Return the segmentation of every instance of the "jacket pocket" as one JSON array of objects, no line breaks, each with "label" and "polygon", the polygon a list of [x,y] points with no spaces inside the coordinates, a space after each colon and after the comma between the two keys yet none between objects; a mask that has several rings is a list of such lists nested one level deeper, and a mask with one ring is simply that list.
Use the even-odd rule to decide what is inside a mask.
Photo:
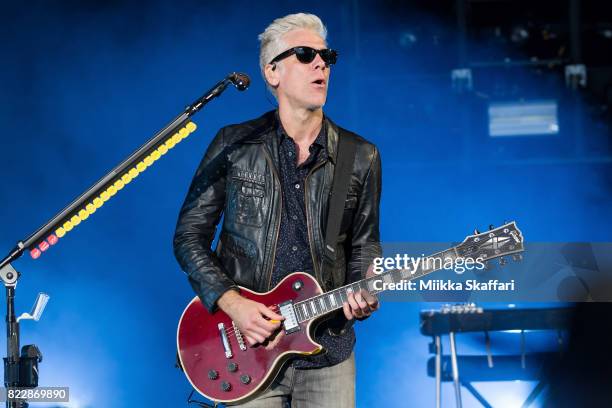
[{"label": "jacket pocket", "polygon": [[228,192],[228,210],[226,215],[229,221],[244,225],[260,227],[263,223],[263,204],[265,193],[265,182],[253,179],[248,180],[238,177],[231,177],[229,181]]},{"label": "jacket pocket", "polygon": [[252,282],[257,269],[258,255],[258,250],[255,244],[251,241],[247,239],[231,233],[223,231],[219,239],[219,245],[216,252],[222,264],[230,276],[237,284],[245,286],[252,287]]}]

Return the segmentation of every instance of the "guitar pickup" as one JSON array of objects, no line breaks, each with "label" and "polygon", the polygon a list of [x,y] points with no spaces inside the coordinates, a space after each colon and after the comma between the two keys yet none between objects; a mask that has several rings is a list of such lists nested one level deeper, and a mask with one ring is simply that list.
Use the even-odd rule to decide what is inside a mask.
[{"label": "guitar pickup", "polygon": [[287,301],[279,304],[279,310],[281,315],[285,318],[283,321],[283,327],[286,334],[290,334],[294,332],[300,331],[299,323],[293,306],[292,301]]},{"label": "guitar pickup", "polygon": [[219,323],[218,326],[220,338],[222,343],[226,358],[232,358],[233,354],[231,350],[231,349],[225,328],[223,323]]}]

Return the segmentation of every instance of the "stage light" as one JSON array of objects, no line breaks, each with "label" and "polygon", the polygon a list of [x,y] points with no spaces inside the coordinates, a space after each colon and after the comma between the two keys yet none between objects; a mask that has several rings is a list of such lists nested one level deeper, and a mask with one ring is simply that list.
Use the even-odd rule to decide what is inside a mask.
[{"label": "stage light", "polygon": [[513,27],[511,35],[511,41],[515,43],[520,43],[524,42],[528,39],[530,35],[528,30],[523,26],[519,25]]},{"label": "stage light", "polygon": [[192,133],[197,129],[197,125],[193,122],[189,122],[188,124],[187,122],[186,129],[190,132],[188,133]]},{"label": "stage light", "polygon": [[79,216],[81,220],[84,220],[88,218],[89,216],[89,212],[84,209],[82,209],[78,212],[78,216]]},{"label": "stage light", "polygon": [[412,48],[418,41],[418,37],[412,32],[406,31],[401,34],[399,41],[401,47],[406,48]]},{"label": "stage light", "polygon": [[50,234],[47,239],[47,242],[51,245],[55,245],[58,241],[58,237],[54,234]]},{"label": "stage light", "polygon": [[553,135],[559,133],[559,125],[557,113],[557,102],[553,100],[541,100],[539,101],[499,102],[490,104],[488,109],[489,123],[489,133],[490,137],[511,136],[540,135]]},{"label": "stage light", "polygon": [[43,252],[47,250],[50,246],[46,240],[43,240],[43,241],[39,243],[38,248]]},{"label": "stage light", "polygon": [[30,255],[32,259],[36,259],[39,258],[42,253],[38,248],[34,248],[30,251]]},{"label": "stage light", "polygon": [[587,84],[587,70],[585,64],[574,64],[565,66],[565,77],[566,85],[571,89],[575,90],[580,87],[585,88]]},{"label": "stage light", "polygon": [[78,215],[73,215],[70,220],[70,221],[74,227],[75,226],[79,225],[82,220],[81,219]]},{"label": "stage light", "polygon": [[462,68],[458,69],[451,70],[451,81],[452,87],[455,92],[461,93],[471,91],[473,88],[473,83],[472,70],[468,68]]}]

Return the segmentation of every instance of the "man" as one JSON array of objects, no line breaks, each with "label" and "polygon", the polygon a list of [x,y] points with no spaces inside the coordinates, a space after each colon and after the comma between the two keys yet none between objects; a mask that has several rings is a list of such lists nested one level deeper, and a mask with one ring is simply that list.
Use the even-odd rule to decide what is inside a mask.
[{"label": "man", "polygon": [[[327,48],[325,27],[317,16],[299,13],[276,19],[260,36],[260,66],[267,85],[278,101],[278,109],[254,120],[221,129],[210,145],[195,175],[179,216],[174,242],[175,255],[194,289],[207,309],[212,312],[219,308],[231,317],[251,345],[263,342],[279,328],[283,318],[264,305],[240,296],[237,284],[259,292],[270,290],[287,275],[296,271],[308,272],[317,278],[325,291],[362,279],[370,269],[373,258],[381,255],[379,233],[379,204],[381,188],[381,167],[379,154],[375,146],[362,138],[337,126],[324,116],[322,108],[326,101],[331,66],[336,62],[336,52]],[[296,358],[283,370],[267,391],[243,406],[252,407],[281,407],[288,401],[299,407],[323,406],[354,407],[354,357],[352,351],[355,340],[352,321],[367,317],[378,308],[377,298],[365,292],[350,294],[342,312],[316,330],[315,339],[325,347],[326,352],[315,356]],[[339,138],[354,138],[357,147],[336,250],[336,268],[322,268],[326,218]],[[213,254],[210,247],[223,212],[224,218],[218,246]]]}]

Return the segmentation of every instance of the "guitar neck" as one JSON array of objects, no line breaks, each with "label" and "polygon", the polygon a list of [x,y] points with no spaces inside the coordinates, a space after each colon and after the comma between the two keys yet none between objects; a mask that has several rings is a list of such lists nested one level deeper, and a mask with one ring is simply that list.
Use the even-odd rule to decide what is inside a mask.
[{"label": "guitar neck", "polygon": [[323,316],[336,310],[342,308],[342,304],[347,301],[349,292],[355,293],[361,290],[366,290],[373,295],[384,291],[381,284],[375,285],[375,281],[380,281],[389,284],[395,284],[406,281],[417,279],[436,271],[442,269],[445,262],[454,261],[458,256],[455,246],[452,248],[421,258],[421,262],[413,263],[408,261],[410,267],[403,269],[397,269],[386,271],[382,273],[341,287],[297,303],[293,304],[299,322],[303,322]]}]

